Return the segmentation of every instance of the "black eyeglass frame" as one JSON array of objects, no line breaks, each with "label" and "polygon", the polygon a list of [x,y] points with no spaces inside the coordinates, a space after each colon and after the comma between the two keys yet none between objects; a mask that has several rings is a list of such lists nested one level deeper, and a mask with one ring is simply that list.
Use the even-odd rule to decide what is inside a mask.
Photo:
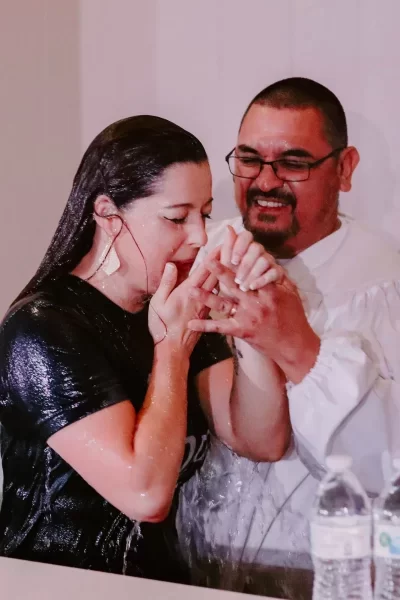
[{"label": "black eyeglass frame", "polygon": [[347,146],[339,147],[335,149],[327,155],[313,162],[301,161],[295,161],[299,164],[306,165],[308,170],[307,177],[299,179],[283,179],[277,175],[278,164],[288,159],[277,159],[273,161],[265,161],[258,157],[255,157],[259,164],[259,171],[257,175],[251,177],[240,175],[233,173],[229,162],[231,158],[245,158],[243,157],[239,157],[232,154],[236,148],[234,148],[226,155],[225,160],[227,162],[229,170],[234,177],[256,180],[261,173],[265,165],[270,165],[277,177],[283,181],[298,182],[307,181],[309,178],[311,169],[315,168],[339,152],[343,151]]}]

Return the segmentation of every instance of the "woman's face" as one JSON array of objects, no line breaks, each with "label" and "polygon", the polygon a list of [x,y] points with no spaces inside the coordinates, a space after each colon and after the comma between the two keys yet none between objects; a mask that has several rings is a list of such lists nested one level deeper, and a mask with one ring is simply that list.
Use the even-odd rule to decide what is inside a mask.
[{"label": "woman's face", "polygon": [[210,215],[212,207],[212,185],[211,174],[208,162],[197,163],[176,164],[167,168],[157,184],[154,195],[137,200],[121,211],[125,224],[115,246],[121,263],[120,272],[133,288],[143,293],[154,294],[159,284],[166,262],[174,262],[178,269],[178,284],[187,277],[199,250],[206,242],[205,221]]}]

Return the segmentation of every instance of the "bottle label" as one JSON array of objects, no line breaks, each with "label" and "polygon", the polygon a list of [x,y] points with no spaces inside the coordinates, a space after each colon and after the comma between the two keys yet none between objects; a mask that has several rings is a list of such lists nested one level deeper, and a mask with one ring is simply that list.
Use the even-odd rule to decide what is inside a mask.
[{"label": "bottle label", "polygon": [[314,556],[320,559],[331,560],[356,559],[366,558],[371,556],[371,541],[372,527],[369,517],[355,519],[351,517],[348,522],[347,518],[326,518],[321,522],[315,522],[311,523],[311,542],[312,552]]},{"label": "bottle label", "polygon": [[396,525],[389,523],[376,523],[374,529],[374,555],[378,557],[389,558],[400,558],[400,525]]}]

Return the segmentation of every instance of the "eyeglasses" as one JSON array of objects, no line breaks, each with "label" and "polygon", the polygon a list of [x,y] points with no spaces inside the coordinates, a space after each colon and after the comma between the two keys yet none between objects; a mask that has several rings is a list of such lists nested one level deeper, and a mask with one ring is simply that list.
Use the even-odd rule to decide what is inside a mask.
[{"label": "eyeglasses", "polygon": [[299,182],[308,180],[310,176],[310,170],[320,165],[325,161],[343,150],[346,147],[340,147],[335,149],[327,155],[313,162],[309,162],[292,159],[280,159],[272,161],[265,161],[256,156],[238,156],[231,154],[236,150],[234,149],[224,158],[228,164],[230,172],[236,177],[251,179],[255,179],[259,176],[265,165],[270,165],[277,177],[283,181],[294,182]]}]

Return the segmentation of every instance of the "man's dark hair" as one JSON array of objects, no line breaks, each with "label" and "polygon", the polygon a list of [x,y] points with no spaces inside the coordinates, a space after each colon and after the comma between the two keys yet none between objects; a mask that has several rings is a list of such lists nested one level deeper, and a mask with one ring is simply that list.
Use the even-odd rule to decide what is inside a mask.
[{"label": "man's dark hair", "polygon": [[348,143],[347,124],[344,110],[339,100],[334,93],[324,86],[310,79],[299,77],[294,77],[279,81],[267,87],[257,94],[247,108],[242,120],[241,125],[250,109],[254,104],[265,105],[275,108],[281,109],[288,108],[314,108],[319,110],[323,117],[325,125],[324,129],[328,141],[333,148],[342,147],[346,147]]}]

